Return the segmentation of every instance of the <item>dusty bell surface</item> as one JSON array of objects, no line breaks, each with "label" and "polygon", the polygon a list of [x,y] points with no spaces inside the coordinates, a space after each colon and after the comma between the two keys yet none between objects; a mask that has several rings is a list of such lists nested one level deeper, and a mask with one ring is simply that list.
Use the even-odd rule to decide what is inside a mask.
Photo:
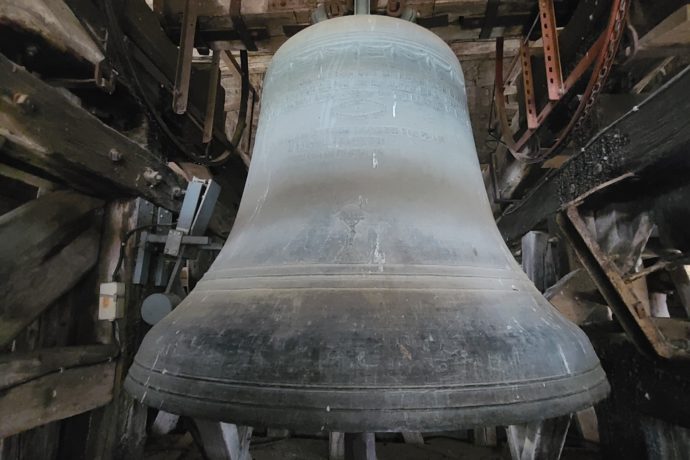
[{"label": "dusty bell surface", "polygon": [[382,16],[352,16],[325,21],[296,34],[276,53],[265,80],[260,119],[247,184],[233,231],[215,263],[191,294],[147,334],[129,374],[125,388],[146,404],[171,412],[247,425],[353,432],[372,431],[436,431],[483,425],[512,424],[569,413],[591,405],[605,396],[609,386],[590,343],[581,330],[562,317],[540,294],[519,268],[500,236],[490,210],[473,141],[461,68],[451,49],[433,33],[411,23]]}]

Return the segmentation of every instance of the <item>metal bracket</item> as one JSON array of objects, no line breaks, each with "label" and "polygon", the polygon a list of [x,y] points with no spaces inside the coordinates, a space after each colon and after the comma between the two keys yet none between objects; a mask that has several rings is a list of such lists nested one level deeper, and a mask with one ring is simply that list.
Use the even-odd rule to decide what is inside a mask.
[{"label": "metal bracket", "polygon": [[[590,108],[607,76],[620,41],[620,25],[626,15],[629,2],[625,0],[613,0],[607,27],[563,82],[553,4],[553,0],[539,0],[540,18],[544,51],[549,100],[541,110],[537,109],[534,100],[532,70],[529,60],[529,52],[528,37],[524,40],[518,58],[522,65],[522,73],[525,90],[525,101],[527,128],[518,140],[515,140],[505,114],[503,63],[503,40],[496,39],[496,85],[495,104],[503,140],[511,153],[518,160],[529,163],[540,162],[555,152]],[[592,70],[587,87],[574,114],[565,127],[557,134],[555,144],[532,153],[526,146],[556,106],[580,79],[591,66]]]}]

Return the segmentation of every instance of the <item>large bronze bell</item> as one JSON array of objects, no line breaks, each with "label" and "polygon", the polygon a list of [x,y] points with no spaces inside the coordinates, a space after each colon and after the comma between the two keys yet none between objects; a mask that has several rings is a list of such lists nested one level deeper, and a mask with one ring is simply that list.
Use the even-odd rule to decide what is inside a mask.
[{"label": "large bronze bell", "polygon": [[126,380],[128,392],[148,405],[184,415],[247,425],[334,431],[439,431],[479,425],[513,424],[565,414],[590,406],[605,396],[609,385],[586,335],[546,302],[515,262],[497,230],[485,192],[471,131],[462,72],[454,52],[432,32],[402,20],[378,16],[351,16],[321,22],[296,34],[276,53],[265,79],[260,120],[248,179],[233,231],[215,263],[189,296],[147,334]]}]

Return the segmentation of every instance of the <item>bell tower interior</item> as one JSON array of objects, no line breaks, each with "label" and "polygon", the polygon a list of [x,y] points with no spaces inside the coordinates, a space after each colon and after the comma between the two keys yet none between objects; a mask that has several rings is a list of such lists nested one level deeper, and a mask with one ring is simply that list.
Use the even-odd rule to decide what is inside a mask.
[{"label": "bell tower interior", "polygon": [[0,460],[67,459],[225,460],[684,459],[690,450],[690,116],[690,4],[677,0],[1,0],[0,9],[0,273]]}]

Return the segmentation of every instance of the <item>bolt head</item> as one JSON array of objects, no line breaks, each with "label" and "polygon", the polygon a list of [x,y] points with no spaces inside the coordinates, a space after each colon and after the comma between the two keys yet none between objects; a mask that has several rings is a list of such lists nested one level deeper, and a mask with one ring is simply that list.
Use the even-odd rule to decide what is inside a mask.
[{"label": "bolt head", "polygon": [[118,150],[116,148],[112,148],[109,152],[109,156],[112,162],[116,163],[122,161],[123,157],[122,153]]}]

